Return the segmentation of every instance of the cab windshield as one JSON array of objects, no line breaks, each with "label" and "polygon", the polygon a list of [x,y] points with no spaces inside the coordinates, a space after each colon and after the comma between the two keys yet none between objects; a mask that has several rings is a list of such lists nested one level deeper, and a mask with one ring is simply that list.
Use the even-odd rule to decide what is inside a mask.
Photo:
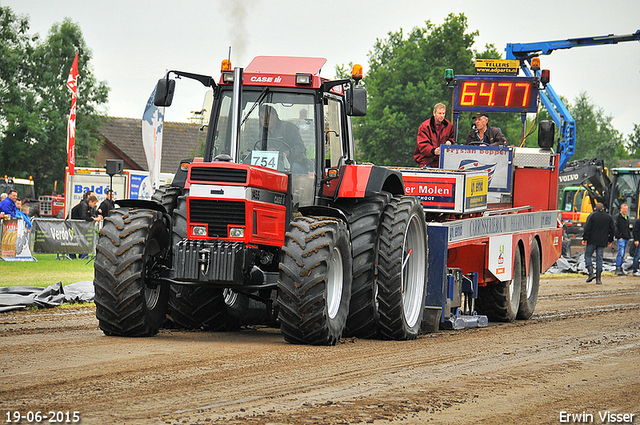
[{"label": "cab windshield", "polygon": [[[266,88],[261,91],[244,91],[242,97],[242,110],[240,118],[240,129],[238,143],[237,162],[262,166],[293,174],[303,174],[315,171],[315,114],[314,97],[310,94],[284,93],[273,92]],[[221,97],[220,115],[214,141],[212,154],[213,158],[221,154],[231,155],[231,137],[232,91],[223,91]]]}]

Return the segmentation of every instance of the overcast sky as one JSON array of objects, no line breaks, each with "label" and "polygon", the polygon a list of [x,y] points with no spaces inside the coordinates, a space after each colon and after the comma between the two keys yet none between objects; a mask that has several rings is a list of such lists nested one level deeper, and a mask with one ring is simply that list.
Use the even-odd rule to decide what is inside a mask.
[{"label": "overcast sky", "polygon": [[[142,117],[144,107],[157,79],[161,78],[168,68],[211,75],[218,80],[220,62],[227,57],[230,45],[233,66],[246,66],[255,55],[314,56],[329,59],[322,72],[323,77],[333,78],[336,64],[361,63],[367,71],[368,55],[377,39],[386,39],[388,33],[403,29],[406,35],[414,26],[424,27],[427,20],[440,26],[449,13],[464,13],[468,20],[469,31],[479,30],[474,48],[482,52],[486,43],[492,43],[502,53],[507,43],[535,42],[612,34],[631,34],[640,29],[640,0],[543,0],[531,1],[509,0],[472,1],[452,0],[443,1],[333,0],[316,1],[282,0],[184,0],[180,1],[116,0],[0,0],[0,5],[11,7],[16,14],[30,16],[30,33],[38,33],[44,38],[53,24],[68,17],[80,26],[86,42],[93,52],[92,66],[97,79],[106,82],[111,89],[106,113],[119,117]],[[614,127],[626,135],[633,131],[633,124],[640,124],[640,42],[559,50],[541,58],[542,66],[551,70],[551,83],[556,92],[571,102],[583,91],[612,118]],[[204,92],[199,83],[181,81],[177,89],[174,105],[165,112],[168,121],[183,121],[192,111],[201,109]]]}]

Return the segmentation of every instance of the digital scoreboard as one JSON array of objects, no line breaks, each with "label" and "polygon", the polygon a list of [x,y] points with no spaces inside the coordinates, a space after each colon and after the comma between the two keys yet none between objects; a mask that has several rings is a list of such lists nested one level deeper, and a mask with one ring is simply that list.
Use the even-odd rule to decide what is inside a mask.
[{"label": "digital scoreboard", "polygon": [[478,75],[476,76],[457,76],[454,91],[454,110],[463,111],[508,112],[534,113],[537,111],[538,83],[534,77],[513,77]]}]

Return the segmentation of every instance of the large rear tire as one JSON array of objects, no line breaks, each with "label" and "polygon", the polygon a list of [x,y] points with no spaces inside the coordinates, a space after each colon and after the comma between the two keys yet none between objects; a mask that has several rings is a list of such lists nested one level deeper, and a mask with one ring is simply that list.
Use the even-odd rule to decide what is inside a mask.
[{"label": "large rear tire", "polygon": [[154,336],[164,321],[167,309],[168,285],[164,284],[154,283],[153,279],[165,267],[170,266],[170,235],[168,226],[160,212],[145,209],[119,208],[107,218],[99,237],[94,265],[95,271],[94,278],[96,313],[100,327],[106,335],[131,336]]},{"label": "large rear tire", "polygon": [[419,333],[424,310],[427,276],[427,247],[426,224],[423,208],[418,198],[411,196],[392,197],[385,209],[382,218],[378,250],[378,273],[377,278],[381,336],[386,339],[401,340],[415,339]]},{"label": "large rear tire", "polygon": [[515,321],[517,315],[520,302],[522,282],[525,277],[525,271],[522,262],[521,248],[517,246],[513,264],[513,279],[509,281],[480,287],[477,300],[478,313],[486,315],[490,321],[509,322]]},{"label": "large rear tire", "polygon": [[345,328],[348,312],[351,292],[352,272],[351,252],[347,227],[343,221],[329,217],[302,217],[293,220],[290,224],[290,229],[286,234],[280,266],[280,279],[277,299],[282,333],[287,342],[299,344],[326,345],[335,345],[341,337]]},{"label": "large rear tire", "polygon": [[353,202],[344,208],[348,218],[351,240],[351,245],[353,260],[353,277],[350,306],[345,331],[345,336],[353,336],[361,338],[375,338],[379,333],[379,315],[377,297],[378,291],[375,276],[375,267],[381,215],[390,198],[388,194]]},{"label": "large rear tire", "polygon": [[533,315],[537,302],[541,269],[541,258],[540,249],[536,240],[534,240],[531,247],[529,273],[523,281],[517,318],[523,320],[527,320]]}]

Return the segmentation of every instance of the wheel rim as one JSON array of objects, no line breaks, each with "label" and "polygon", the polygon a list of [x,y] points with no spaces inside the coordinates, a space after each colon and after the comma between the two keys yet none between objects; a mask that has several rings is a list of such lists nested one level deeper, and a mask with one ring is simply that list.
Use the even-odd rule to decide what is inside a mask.
[{"label": "wheel rim", "polygon": [[160,297],[161,289],[160,285],[158,285],[154,288],[146,287],[144,295],[147,308],[150,310],[154,309],[156,306]]},{"label": "wheel rim", "polygon": [[332,320],[337,315],[341,303],[343,283],[343,265],[342,256],[338,248],[334,246],[332,253],[327,272],[327,286],[326,290],[328,315]]},{"label": "wheel rim", "polygon": [[533,288],[533,277],[531,275],[527,276],[527,299],[530,299],[532,294]]},{"label": "wheel rim", "polygon": [[[152,237],[148,240],[144,255],[144,280],[145,282],[155,277],[158,271],[158,262],[161,255],[161,248],[157,239]],[[144,295],[146,306],[148,310],[153,310],[157,305],[162,293],[162,285],[157,284],[153,286],[145,285]]]},{"label": "wheel rim", "polygon": [[403,248],[402,283],[403,309],[408,326],[413,327],[419,318],[422,307],[425,276],[424,258],[426,257],[426,245],[424,240],[420,237],[421,233],[421,223],[417,216],[413,216],[410,221],[405,232]]},{"label": "wheel rim", "polygon": [[223,291],[223,295],[224,301],[227,306],[232,306],[236,301],[238,297],[238,293],[230,289],[226,288]]}]

